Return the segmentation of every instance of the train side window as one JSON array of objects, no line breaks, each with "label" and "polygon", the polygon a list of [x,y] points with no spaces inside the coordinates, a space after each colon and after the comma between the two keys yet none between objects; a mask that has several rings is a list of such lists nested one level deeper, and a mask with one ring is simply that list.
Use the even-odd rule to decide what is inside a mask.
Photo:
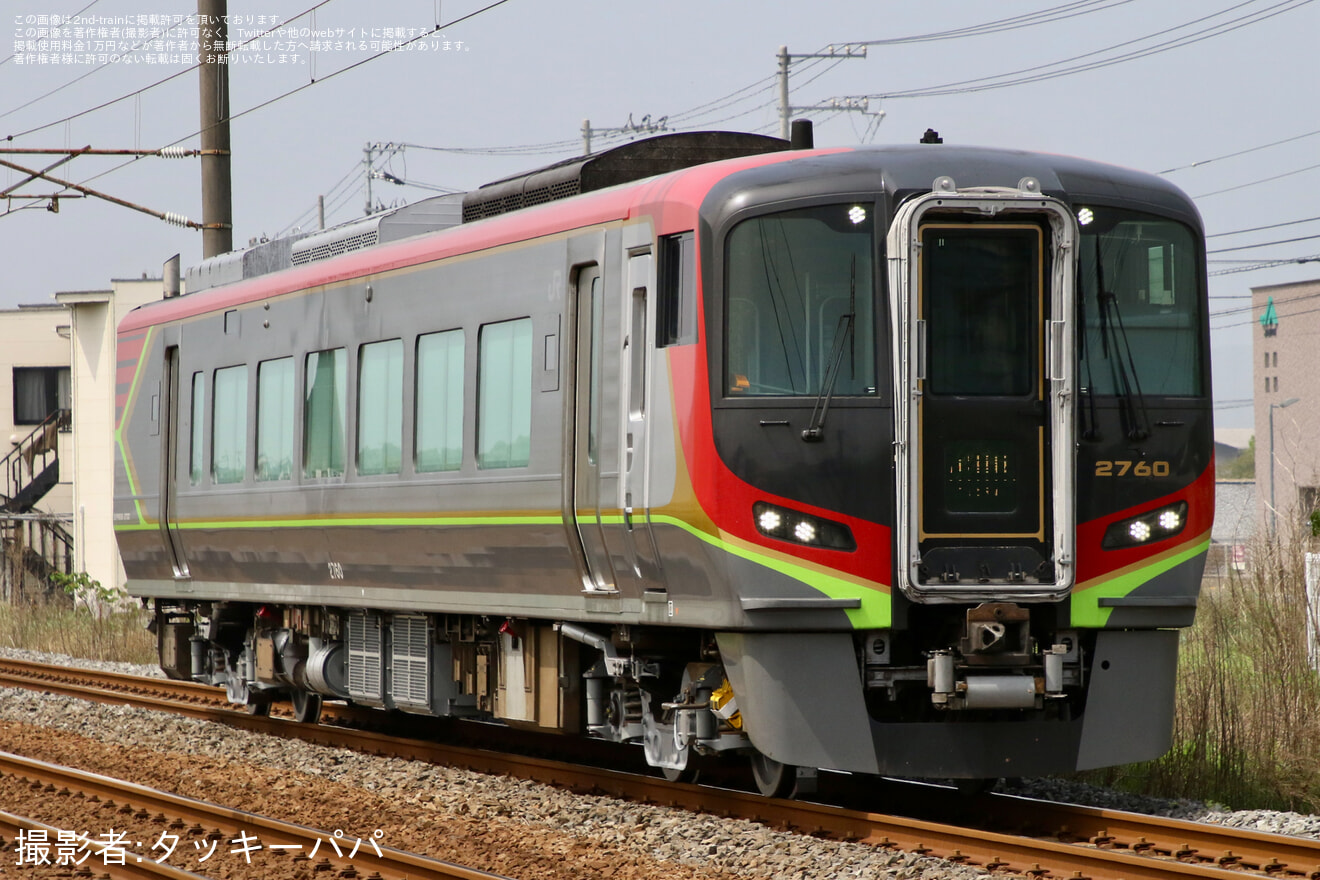
[{"label": "train side window", "polygon": [[477,452],[479,468],[521,467],[530,464],[532,361],[532,322],[530,317],[511,321],[482,325],[479,337]]},{"label": "train side window", "polygon": [[258,365],[257,390],[257,455],[255,476],[258,481],[287,480],[292,478],[294,439],[295,394],[294,358],[287,357],[262,362]]},{"label": "train side window", "polygon": [[216,370],[213,379],[214,396],[212,413],[211,460],[212,479],[217,484],[242,483],[246,470],[248,370],[246,364]]},{"label": "train side window", "polygon": [[401,339],[363,344],[359,350],[356,463],[358,473],[364,475],[397,474],[402,468],[403,343]]},{"label": "train side window", "polygon": [[342,477],[345,466],[345,421],[347,378],[347,365],[344,349],[334,349],[307,354],[306,358],[304,392],[304,424],[302,473],[305,478]]},{"label": "train side window", "polygon": [[199,371],[193,374],[192,382],[189,471],[189,481],[192,486],[201,485],[203,478],[204,464],[203,451],[205,400],[205,374]]},{"label": "train side window", "polygon": [[417,339],[415,390],[415,467],[418,472],[455,471],[461,467],[464,400],[464,333],[461,329],[423,335]]},{"label": "train side window", "polygon": [[695,240],[692,231],[661,237],[659,243],[657,315],[657,346],[662,347],[677,344],[688,344],[697,342],[697,314]]}]

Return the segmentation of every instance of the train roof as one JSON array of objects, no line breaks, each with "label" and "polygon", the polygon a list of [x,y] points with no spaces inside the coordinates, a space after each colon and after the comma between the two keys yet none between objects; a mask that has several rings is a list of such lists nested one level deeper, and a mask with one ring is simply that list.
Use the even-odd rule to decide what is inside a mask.
[{"label": "train roof", "polygon": [[715,227],[754,202],[789,201],[833,193],[885,193],[895,205],[914,194],[930,192],[937,178],[949,176],[958,188],[1017,187],[1025,176],[1039,181],[1042,192],[1072,204],[1120,204],[1169,216],[1201,230],[1201,219],[1191,199],[1176,186],[1156,175],[1100,162],[1063,155],[990,147],[931,144],[866,146],[846,150],[800,154],[790,163],[766,165],[730,174],[711,187],[702,216]]},{"label": "train roof", "polygon": [[[911,194],[930,192],[936,177],[952,177],[957,187],[1016,187],[1025,176],[1037,179],[1043,192],[1071,203],[1122,204],[1171,216],[1200,230],[1200,218],[1191,200],[1174,185],[1155,175],[1075,157],[1008,149],[938,144],[896,145],[790,151],[781,139],[731,133],[685,133],[638,141],[597,156],[580,157],[496,182],[471,193],[445,197],[445,211],[431,212],[412,205],[393,223],[390,214],[375,215],[296,242],[272,243],[285,255],[329,239],[350,244],[316,248],[326,262],[272,266],[270,260],[251,260],[245,250],[213,259],[257,266],[257,277],[243,277],[239,270],[211,290],[140,307],[124,319],[120,329],[126,331],[276,296],[313,286],[331,284],[516,241],[627,218],[672,203],[682,203],[683,210],[659,225],[684,225],[690,230],[697,216],[716,229],[756,203],[791,201],[833,194],[885,193],[895,205]],[[468,219],[468,205],[512,204],[512,196],[558,186],[560,194],[550,206],[545,201],[476,221]],[[575,178],[581,195],[567,193],[563,181]],[[440,219],[431,227],[421,217],[431,214]],[[461,198],[463,222],[455,213]]]}]

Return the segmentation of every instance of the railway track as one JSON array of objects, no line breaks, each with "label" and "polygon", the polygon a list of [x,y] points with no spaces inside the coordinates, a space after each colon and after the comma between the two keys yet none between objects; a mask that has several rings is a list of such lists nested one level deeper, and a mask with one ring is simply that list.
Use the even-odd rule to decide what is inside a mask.
[{"label": "railway track", "polygon": [[[313,872],[331,877],[424,880],[502,880],[497,876],[380,845],[369,833],[366,839],[345,835],[342,830],[321,830],[181,796],[112,778],[0,752],[0,783],[7,792],[7,800],[15,799],[12,783],[35,793],[43,808],[63,817],[71,814],[61,805],[81,802],[73,813],[86,823],[88,815],[99,817],[100,825],[75,839],[64,832],[71,874],[79,857],[90,871],[107,871],[116,876],[184,879],[200,875],[170,862],[181,862],[198,868],[205,877],[211,873],[205,863],[215,857],[223,876],[233,876],[236,868],[252,867],[251,875],[264,878],[293,877],[308,862]],[[14,823],[11,835],[17,837],[17,828],[25,828],[31,857],[31,830],[42,829],[48,857],[59,839],[59,828],[19,817],[5,817]]]},{"label": "railway track", "polygon": [[[1048,878],[1225,878],[1252,875],[1320,879],[1320,841],[1120,812],[987,795],[967,802],[949,793],[887,780],[854,780],[844,798],[856,803],[858,784],[871,790],[869,803],[903,804],[905,817],[830,804],[767,799],[742,791],[672,783],[646,775],[466,747],[404,739],[349,728],[301,724],[278,717],[257,717],[225,708],[216,689],[192,684],[0,660],[0,683],[55,691],[79,697],[180,712],[247,729],[370,753],[418,760],[531,779],[576,790],[754,820],[782,829],[940,857],[998,871]],[[351,721],[355,712],[334,707],[335,714]]]}]

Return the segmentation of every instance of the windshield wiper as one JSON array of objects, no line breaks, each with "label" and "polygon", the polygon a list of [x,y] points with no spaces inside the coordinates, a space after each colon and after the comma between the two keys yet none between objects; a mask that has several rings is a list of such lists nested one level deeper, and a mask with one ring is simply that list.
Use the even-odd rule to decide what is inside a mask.
[{"label": "windshield wiper", "polygon": [[1099,295],[1101,335],[1105,357],[1110,361],[1114,389],[1120,400],[1124,431],[1130,441],[1140,441],[1146,439],[1150,435],[1149,420],[1132,353],[1115,294],[1102,288]]},{"label": "windshield wiper", "polygon": [[855,351],[854,326],[856,307],[856,255],[854,254],[851,261],[849,304],[849,311],[840,316],[830,356],[829,366],[813,409],[809,425],[802,433],[802,440],[811,442],[820,441],[823,436],[823,429],[839,371],[843,361],[844,345],[848,344],[850,355],[850,369],[855,372]]},{"label": "windshield wiper", "polygon": [[[1150,436],[1150,425],[1144,397],[1140,387],[1138,372],[1115,293],[1107,288],[1105,281],[1105,264],[1100,239],[1098,235],[1094,240],[1097,319],[1101,355],[1109,362],[1112,391],[1119,401],[1123,432],[1129,441],[1141,441]],[[1087,376],[1087,393],[1090,425],[1082,434],[1088,440],[1099,440],[1099,423],[1095,409],[1095,390],[1091,370],[1091,348],[1087,345],[1083,331],[1081,355]],[[1083,295],[1081,319],[1085,328],[1085,299]],[[1083,410],[1083,420],[1088,411]]]}]

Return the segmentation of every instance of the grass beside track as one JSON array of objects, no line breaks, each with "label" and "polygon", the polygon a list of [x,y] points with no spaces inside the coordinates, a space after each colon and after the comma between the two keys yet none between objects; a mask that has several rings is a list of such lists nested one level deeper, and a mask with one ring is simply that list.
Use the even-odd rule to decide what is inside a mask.
[{"label": "grass beside track", "polygon": [[151,618],[151,613],[137,607],[126,609],[103,609],[97,614],[81,603],[74,605],[67,598],[0,604],[0,646],[55,653],[89,659],[154,665],[157,661],[155,637],[144,628]]},{"label": "grass beside track", "polygon": [[1316,539],[1299,534],[1251,545],[1246,571],[1234,571],[1224,584],[1202,590],[1195,626],[1182,632],[1173,748],[1160,760],[1086,774],[1085,779],[1157,796],[1194,798],[1238,809],[1273,809],[1320,813],[1320,677],[1308,652],[1308,610],[1305,579],[1305,552],[1316,549]]}]

